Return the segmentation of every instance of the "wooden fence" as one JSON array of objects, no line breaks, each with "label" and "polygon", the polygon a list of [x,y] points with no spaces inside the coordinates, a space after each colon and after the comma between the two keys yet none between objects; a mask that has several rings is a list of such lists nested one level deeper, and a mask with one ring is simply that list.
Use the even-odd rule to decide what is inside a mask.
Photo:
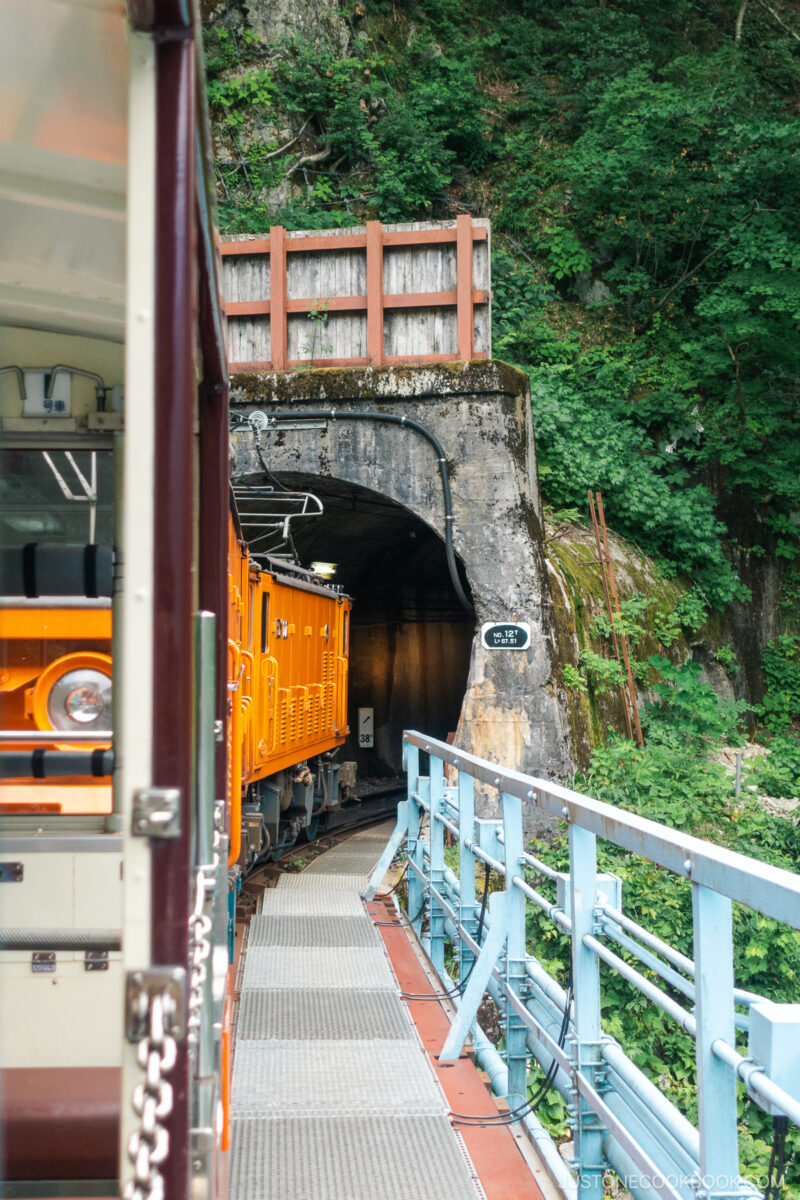
[{"label": "wooden fence", "polygon": [[461,216],[452,222],[385,225],[375,220],[354,229],[288,233],[282,226],[272,227],[268,239],[234,238],[222,242],[224,295],[228,321],[230,370],[238,372],[304,367],[427,363],[488,358],[491,352],[490,230],[488,220]]}]

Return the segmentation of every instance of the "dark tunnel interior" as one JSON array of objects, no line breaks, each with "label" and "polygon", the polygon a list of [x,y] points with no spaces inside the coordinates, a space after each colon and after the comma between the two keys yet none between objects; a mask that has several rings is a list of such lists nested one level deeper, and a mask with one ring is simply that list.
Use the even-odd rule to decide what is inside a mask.
[{"label": "dark tunnel interior", "polygon": [[[375,783],[402,773],[402,731],[414,727],[443,740],[456,729],[467,679],[475,621],[460,604],[448,575],[444,539],[404,507],[377,493],[337,479],[282,473],[275,480],[294,491],[309,491],[322,502],[323,515],[292,520],[291,533],[301,564],[306,567],[317,561],[336,565],[332,581],[352,598],[348,717],[351,732],[339,758],[357,761],[359,779]],[[368,748],[359,744],[359,709],[373,709],[374,745]]]}]

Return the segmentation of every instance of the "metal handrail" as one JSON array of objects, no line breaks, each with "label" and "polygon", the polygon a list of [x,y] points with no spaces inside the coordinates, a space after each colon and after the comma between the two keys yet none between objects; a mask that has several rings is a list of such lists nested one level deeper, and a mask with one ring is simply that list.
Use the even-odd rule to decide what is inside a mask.
[{"label": "metal handrail", "polygon": [[504,768],[417,732],[411,731],[404,735],[407,744],[432,754],[439,760],[468,773],[473,778],[520,800],[532,802],[543,811],[645,858],[679,875],[800,930],[800,878],[786,870],[755,860],[576,792],[563,786]]},{"label": "metal handrail", "polygon": [[[732,900],[800,929],[800,879],[793,874],[608,805],[559,785],[500,767],[414,731],[405,735],[409,798],[398,807],[398,824],[364,895],[373,895],[393,854],[406,842],[408,861],[408,910],[419,937],[428,918],[423,946],[444,981],[446,938],[455,945],[463,994],[440,1058],[449,1061],[460,1053],[486,989],[500,1007],[505,1019],[508,1100],[512,1108],[527,1096],[527,1058],[531,1053],[568,1102],[582,1195],[600,1200],[603,1169],[613,1165],[637,1200],[652,1200],[653,1193],[676,1200],[691,1200],[701,1184],[718,1199],[756,1197],[755,1187],[739,1175],[736,1080],[744,1081],[754,1101],[800,1124],[800,1101],[769,1077],[765,1066],[743,1056],[736,1047],[735,1027],[751,1032],[769,1007],[762,997],[733,985]],[[630,984],[695,1040],[698,1071],[699,1122],[696,1130],[602,1029],[600,989],[600,962]],[[618,890],[614,904],[607,902],[609,881],[598,878],[596,842],[599,836],[690,881],[694,919],[694,958],[680,952],[623,913]],[[526,950],[526,907],[530,901],[571,940],[571,992],[566,992]],[[568,822],[570,873],[557,871],[524,850],[522,803]],[[477,939],[476,867],[483,862],[504,879],[504,890],[491,893]],[[498,791],[503,819],[475,821],[474,781]],[[558,886],[558,902],[551,900],[523,877],[528,867]],[[444,861],[444,830],[458,838],[459,879]],[[443,782],[446,763],[458,771],[458,786]],[[429,775],[419,774],[419,751],[430,755]],[[567,1029],[566,1044],[553,1036],[561,1025]],[[633,959],[627,962],[607,941]],[[692,1011],[674,997],[683,995]],[[422,818],[430,823],[423,837]]]}]

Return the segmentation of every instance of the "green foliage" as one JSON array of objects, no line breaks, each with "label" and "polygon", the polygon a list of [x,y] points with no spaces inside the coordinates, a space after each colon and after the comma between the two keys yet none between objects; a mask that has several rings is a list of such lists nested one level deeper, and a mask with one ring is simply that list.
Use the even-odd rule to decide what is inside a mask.
[{"label": "green foliage", "polygon": [[682,632],[689,634],[697,632],[707,620],[708,615],[703,595],[695,588],[680,597],[673,608],[667,611],[660,610],[655,613],[654,631],[659,642],[663,647],[667,648],[675,643]]},{"label": "green foliage", "polygon": [[[368,216],[394,220],[452,216],[463,207],[492,216],[495,353],[531,371],[544,490],[554,507],[581,507],[586,486],[602,488],[613,525],[701,590],[704,607],[719,608],[744,594],[720,545],[730,530],[750,551],[792,560],[800,548],[796,513],[800,507],[800,342],[795,333],[800,304],[800,239],[796,219],[800,188],[800,129],[793,108],[800,83],[800,60],[790,12],[779,21],[767,5],[747,6],[740,44],[732,44],[736,5],[711,6],[684,0],[655,8],[645,0],[576,0],[567,7],[552,0],[402,0],[374,0],[366,15],[343,15],[349,44],[319,23],[313,35],[264,44],[252,31],[219,17],[206,29],[209,89],[218,136],[221,215],[227,229],[259,232],[278,220],[292,228],[352,225]],[[291,196],[270,211],[269,195],[288,178]],[[659,631],[663,646],[678,636],[675,622]],[[280,149],[286,128],[302,135]],[[581,303],[588,280],[599,288]]]},{"label": "green foliage", "polygon": [[793,723],[800,721],[800,636],[786,634],[780,636],[768,644],[763,657],[763,664],[767,688],[763,703],[759,711],[765,725],[772,733],[780,733],[789,729]]},{"label": "green foliage", "polygon": [[579,660],[584,672],[584,677],[590,682],[592,689],[598,696],[619,688],[624,683],[625,677],[621,663],[615,658],[607,658],[597,654],[590,649],[586,648],[581,651]]},{"label": "green foliage", "polygon": [[735,652],[732,647],[725,645],[717,649],[714,656],[716,660],[726,671],[727,675],[735,675],[738,671],[738,666]]},{"label": "green foliage", "polygon": [[[646,626],[641,623],[648,609],[654,604],[653,600],[635,592],[632,596],[622,601],[620,605],[620,611],[614,615],[614,629],[618,637],[626,637],[632,646],[637,646],[646,632]],[[602,611],[594,615],[591,628],[592,635],[608,638],[612,636],[611,622],[606,612]]]},{"label": "green foliage", "polygon": [[570,663],[565,663],[562,669],[562,676],[564,685],[566,689],[572,691],[585,692],[587,688],[585,676]]},{"label": "green foliage", "polygon": [[766,742],[769,753],[756,759],[749,774],[749,781],[757,786],[758,790],[770,796],[791,799],[800,797],[800,738],[795,734],[777,734]]},{"label": "green foliage", "polygon": [[691,575],[716,607],[746,595],[723,551],[721,538],[724,528],[714,512],[714,501],[709,489],[699,483],[691,486],[671,455],[654,445],[642,427],[628,398],[640,385],[636,364],[600,351],[588,351],[575,364],[563,364],[558,371],[540,367],[530,371],[540,477],[543,489],[552,504],[584,508],[588,488],[602,490],[608,523],[657,558],[668,572]]},{"label": "green foliage", "polygon": [[[676,668],[664,658],[650,659],[662,678],[655,690],[659,699],[642,714],[648,734],[646,747],[616,737],[594,753],[588,774],[576,779],[575,787],[604,801],[792,871],[800,854],[800,830],[791,819],[767,814],[749,793],[734,799],[732,778],[708,754],[733,735],[742,706],[724,705],[699,678],[694,664]],[[695,1049],[693,1041],[616,973],[604,970],[601,975],[603,1028],[619,1040],[633,1060],[693,1122],[697,1117]],[[598,845],[598,868],[622,877],[625,913],[689,957],[693,956],[691,883],[601,840]],[[800,977],[800,933],[739,905],[734,905],[736,985],[780,1002],[795,1001]],[[752,1175],[766,1172],[771,1131],[769,1119],[742,1094],[740,1098],[740,1141],[742,1161]],[[570,945],[540,910],[528,906],[528,948],[563,984]],[[560,871],[568,868],[568,841],[564,832],[553,841],[533,843],[536,856]],[[795,779],[800,781],[800,740],[786,738],[787,746],[771,744]],[[623,949],[616,951],[657,983],[655,977]],[[800,1184],[800,1172],[792,1160],[788,1175],[791,1187]],[[549,896],[550,881],[537,876],[532,882]],[[791,1142],[795,1154],[799,1143],[795,1132]]]},{"label": "green foliage", "polygon": [[735,743],[741,740],[740,721],[748,706],[744,701],[733,701],[720,698],[711,687],[700,679],[701,665],[690,661],[676,666],[663,656],[652,656],[648,664],[661,675],[661,680],[651,688],[659,699],[644,710],[643,724],[649,735],[657,741],[671,743],[676,740],[699,751],[710,741]]}]

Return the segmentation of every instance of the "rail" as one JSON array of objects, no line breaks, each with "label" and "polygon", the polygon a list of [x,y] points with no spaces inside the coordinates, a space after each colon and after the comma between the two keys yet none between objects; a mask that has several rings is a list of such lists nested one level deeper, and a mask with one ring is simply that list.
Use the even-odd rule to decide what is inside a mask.
[{"label": "rail", "polygon": [[[587,797],[565,787],[498,766],[419,733],[405,733],[408,797],[398,805],[398,823],[364,894],[371,899],[394,855],[404,844],[408,860],[408,917],[446,987],[445,942],[455,947],[459,975],[452,993],[458,1010],[439,1058],[457,1059],[468,1035],[490,1073],[501,1079],[511,1112],[530,1126],[541,1148],[545,1139],[528,1100],[528,1063],[532,1057],[566,1100],[573,1133],[577,1194],[601,1200],[604,1171],[613,1167],[636,1200],[755,1200],[764,1189],[740,1174],[736,1083],[743,1082],[752,1100],[779,1121],[800,1125],[800,1005],[777,1004],[734,986],[732,900],[800,930],[800,877]],[[625,979],[696,1041],[698,1125],[694,1127],[601,1026],[600,962]],[[689,958],[624,914],[621,880],[597,870],[598,837],[691,881],[694,958]],[[571,940],[571,976],[566,992],[526,946],[526,911],[531,903]],[[568,823],[569,873],[559,873],[524,850],[523,804]],[[505,1029],[504,1063],[486,1042],[475,1020],[486,990],[500,1007]],[[491,893],[484,911],[476,895],[476,865],[484,865],[505,878],[505,889]],[[502,820],[475,817],[475,783],[499,793]],[[444,848],[446,830],[458,841],[458,874],[446,866]],[[563,1167],[549,1147],[552,1178],[564,1193]],[[537,886],[524,877],[528,867],[545,880]],[[428,775],[420,775],[420,752],[429,755]],[[445,765],[458,772],[455,785],[445,782]],[[557,885],[555,902],[538,890]]]}]

